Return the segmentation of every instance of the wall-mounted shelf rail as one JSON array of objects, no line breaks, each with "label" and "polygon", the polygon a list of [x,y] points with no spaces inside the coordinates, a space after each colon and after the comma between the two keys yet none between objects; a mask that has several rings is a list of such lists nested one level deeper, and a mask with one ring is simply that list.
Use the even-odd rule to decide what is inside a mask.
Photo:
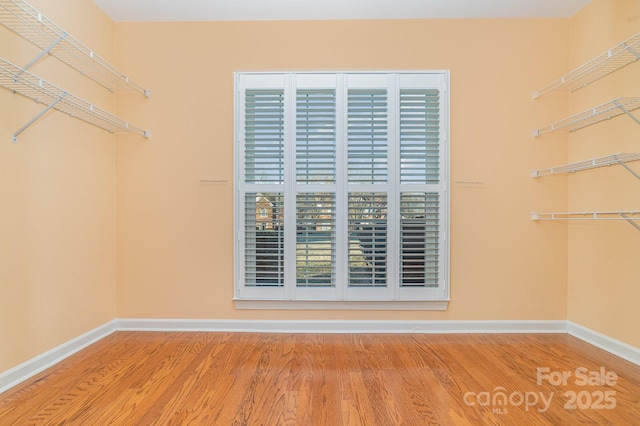
[{"label": "wall-mounted shelf rail", "polygon": [[564,90],[572,92],[586,86],[599,79],[623,67],[640,59],[640,33],[638,33],[607,51],[571,71],[559,79],[554,81],[538,91],[533,93],[534,99],[551,92]]},{"label": "wall-mounted shelf rail", "polygon": [[565,221],[578,220],[622,220],[626,221],[640,231],[640,224],[637,222],[640,221],[640,210],[630,210],[628,211],[610,211],[588,212],[566,212],[544,213],[531,212],[531,217],[533,221],[546,220],[561,220]]},{"label": "wall-mounted shelf rail", "polygon": [[50,54],[113,92],[119,91],[138,92],[150,97],[150,91],[143,88],[119,70],[47,18],[37,10],[23,0],[0,0],[0,23],[32,43],[43,51],[22,68],[26,70],[46,54]]},{"label": "wall-mounted shelf rail", "polygon": [[84,100],[66,92],[58,87],[39,78],[19,67],[0,58],[0,86],[14,93],[20,94],[37,102],[46,105],[45,109],[38,114],[24,126],[14,133],[12,138],[14,143],[17,142],[18,135],[51,109],[55,109],[64,113],[111,132],[125,132],[137,134],[146,137],[150,137],[150,132],[132,124]]},{"label": "wall-mounted shelf rail", "polygon": [[203,184],[215,184],[228,183],[229,181],[228,179],[220,178],[218,179],[200,179],[199,182]]},{"label": "wall-mounted shelf rail", "polygon": [[566,173],[571,173],[613,165],[621,165],[640,180],[640,174],[625,164],[631,162],[640,160],[640,153],[619,153],[606,156],[555,167],[538,170],[533,170],[531,174],[533,178],[541,177],[550,175]]},{"label": "wall-mounted shelf rail", "polygon": [[640,125],[640,120],[630,113],[640,107],[640,97],[621,97],[569,117],[542,128],[533,131],[531,136],[536,137],[546,133],[563,130],[572,132],[597,123],[625,114]]}]

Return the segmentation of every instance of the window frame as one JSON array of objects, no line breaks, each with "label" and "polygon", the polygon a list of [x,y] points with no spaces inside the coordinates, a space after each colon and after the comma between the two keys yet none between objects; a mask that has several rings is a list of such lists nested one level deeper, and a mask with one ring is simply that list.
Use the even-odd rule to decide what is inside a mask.
[{"label": "window frame", "polygon": [[[449,96],[450,82],[448,69],[423,71],[289,72],[234,72],[234,304],[240,309],[310,309],[443,310],[447,308],[450,294],[449,269],[450,201]],[[295,196],[302,192],[324,192],[327,188],[337,195],[337,203],[342,212],[346,212],[348,195],[357,191],[356,187],[373,193],[383,190],[398,206],[401,192],[436,192],[440,197],[438,218],[440,222],[439,251],[439,285],[432,289],[403,287],[398,283],[379,288],[368,287],[363,289],[349,287],[349,282],[336,282],[333,288],[297,288],[295,278],[281,287],[246,287],[244,282],[245,194],[254,192],[246,187],[256,188],[260,185],[261,192],[280,192]],[[388,110],[388,137],[389,178],[386,184],[357,185],[347,182],[346,173],[347,138],[346,109],[347,88],[369,88],[377,84],[392,92]],[[400,155],[399,96],[401,84],[418,87],[424,80],[436,82],[440,91],[439,136],[439,151],[440,182],[433,186],[437,191],[425,191],[425,185],[400,184]],[[286,132],[284,153],[285,175],[293,168],[293,177],[280,184],[245,184],[244,175],[244,93],[249,87],[255,89],[284,88],[284,127]],[[335,167],[336,180],[334,184],[298,184],[296,177],[296,129],[292,119],[296,114],[296,91],[324,87],[336,87],[336,156],[343,164]],[[392,253],[386,272],[388,276],[400,273],[399,247],[387,249]],[[284,253],[285,274],[295,276],[296,262],[295,249]],[[338,218],[336,225],[338,239],[344,238],[336,243],[348,247],[348,237],[340,236],[348,229],[347,218]],[[393,213],[389,210],[389,222],[394,213],[396,222],[386,224],[389,234],[400,233],[401,224],[397,212]],[[336,264],[348,269],[348,248],[336,254]],[[296,239],[295,226],[285,225],[285,247]],[[285,200],[284,215],[294,221],[296,216],[295,206]],[[400,241],[396,234],[390,241]],[[287,137],[294,142],[287,145]]]}]

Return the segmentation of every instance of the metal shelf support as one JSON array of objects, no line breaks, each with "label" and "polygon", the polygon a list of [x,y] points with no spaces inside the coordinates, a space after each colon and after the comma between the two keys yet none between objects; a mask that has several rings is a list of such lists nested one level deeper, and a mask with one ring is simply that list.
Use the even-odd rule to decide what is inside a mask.
[{"label": "metal shelf support", "polygon": [[620,213],[620,216],[633,226],[638,230],[640,231],[640,225],[637,223],[625,213]]},{"label": "metal shelf support", "polygon": [[[621,111],[638,124],[640,125],[640,119],[639,119],[630,113],[630,112],[624,105],[620,104],[620,100],[614,100],[614,102],[618,107]],[[635,110],[638,107],[634,107]]]},{"label": "metal shelf support", "polygon": [[640,174],[639,174],[634,170],[629,167],[624,161],[621,161],[618,163],[633,175],[640,180]]},{"label": "metal shelf support", "polygon": [[12,135],[12,142],[17,144],[19,134],[20,134],[29,127],[46,113],[57,105],[63,98],[66,94],[57,98],[29,121],[17,131]]},{"label": "metal shelf support", "polygon": [[65,33],[52,42],[52,43],[41,52],[32,60],[21,69],[26,70],[27,70],[36,63],[43,57],[48,54],[50,54],[51,50],[59,44],[65,37],[66,39],[67,34]]}]

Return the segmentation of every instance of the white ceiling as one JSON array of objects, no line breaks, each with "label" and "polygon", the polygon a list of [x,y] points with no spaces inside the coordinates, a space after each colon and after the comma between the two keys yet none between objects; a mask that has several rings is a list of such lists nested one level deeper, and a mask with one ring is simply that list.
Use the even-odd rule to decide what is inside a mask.
[{"label": "white ceiling", "polygon": [[326,20],[359,19],[448,18],[504,18],[527,17],[541,18],[570,17],[592,0],[93,0],[97,5],[115,21],[215,21],[260,20]]}]

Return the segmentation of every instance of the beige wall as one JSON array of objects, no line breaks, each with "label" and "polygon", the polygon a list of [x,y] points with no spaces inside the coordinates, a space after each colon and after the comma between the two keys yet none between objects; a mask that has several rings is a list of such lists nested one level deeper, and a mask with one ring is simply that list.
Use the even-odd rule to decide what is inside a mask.
[{"label": "beige wall", "polygon": [[[563,225],[569,230],[568,281],[568,319],[640,348],[640,310],[637,305],[640,298],[640,232],[625,222],[589,222],[582,224]],[[571,20],[571,65],[576,66],[614,46],[636,33],[640,32],[640,2],[633,0],[595,0]],[[627,210],[640,208],[640,181],[620,166],[616,166],[572,175],[569,181],[569,208],[575,210]],[[620,117],[571,134],[569,142],[569,157],[575,161],[622,152],[640,152],[640,126],[627,117]],[[588,87],[575,92],[571,97],[571,112],[578,112],[622,96],[640,96],[640,63],[636,62]],[[630,163],[631,167],[640,172],[640,163]]]},{"label": "beige wall", "polygon": [[[8,369],[115,318],[115,186],[114,177],[115,147],[113,135],[57,112],[50,112],[20,135],[18,144],[11,144],[11,135],[44,107],[0,88],[0,372]],[[49,1],[29,0],[31,4],[59,25],[107,58],[113,57],[113,23],[88,0]],[[73,93],[106,108],[116,107],[114,97],[107,91],[50,56],[34,66],[32,72]],[[34,46],[0,26],[0,57],[20,65],[26,64],[39,52]]]},{"label": "beige wall", "polygon": [[[532,102],[531,92],[565,72],[568,66],[569,20],[427,20],[391,21],[171,23],[120,23],[115,25],[117,61],[154,91],[150,100],[119,102],[118,111],[153,130],[148,143],[129,137],[119,137],[117,159],[117,251],[118,317],[171,318],[308,319],[566,319],[567,229],[563,227],[542,228],[528,216],[533,210],[567,209],[566,180],[539,182],[530,179],[530,170],[543,164],[567,162],[566,136],[552,137],[543,143],[534,143],[529,131],[567,114],[568,98],[547,104]],[[449,69],[451,73],[451,178],[452,182],[451,259],[451,303],[447,312],[246,311],[233,308],[233,71],[316,70],[401,70],[405,69]],[[199,185],[201,178],[229,180],[223,185]],[[460,184],[455,181],[482,181],[481,185]]]}]

